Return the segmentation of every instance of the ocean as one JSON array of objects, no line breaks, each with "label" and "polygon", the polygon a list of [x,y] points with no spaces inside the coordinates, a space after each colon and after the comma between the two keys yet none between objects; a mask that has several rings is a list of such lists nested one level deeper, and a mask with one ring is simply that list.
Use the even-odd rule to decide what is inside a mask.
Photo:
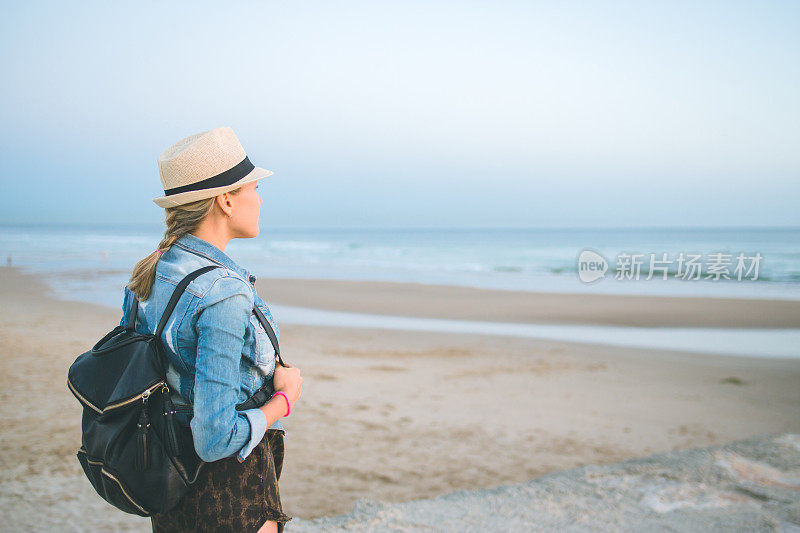
[{"label": "ocean", "polygon": [[[456,285],[506,290],[579,293],[598,293],[786,299],[800,299],[800,228],[748,228],[722,229],[688,228],[582,229],[513,229],[491,228],[447,229],[277,229],[263,227],[258,238],[232,240],[224,252],[259,277],[271,277],[390,281]],[[0,260],[42,275],[62,297],[117,306],[133,265],[155,248],[163,233],[162,228],[120,226],[0,225]],[[608,270],[604,278],[586,284],[578,275],[578,257],[583,250],[591,250],[608,260]],[[694,253],[706,268],[690,279],[680,279],[677,258],[682,252],[685,258]],[[734,273],[736,258],[740,253],[757,265],[758,271]],[[715,253],[728,260],[727,278],[709,270]],[[641,255],[638,279],[633,270],[620,267],[626,261],[619,254]],[[651,256],[667,269],[654,270],[653,279],[647,280]]]}]

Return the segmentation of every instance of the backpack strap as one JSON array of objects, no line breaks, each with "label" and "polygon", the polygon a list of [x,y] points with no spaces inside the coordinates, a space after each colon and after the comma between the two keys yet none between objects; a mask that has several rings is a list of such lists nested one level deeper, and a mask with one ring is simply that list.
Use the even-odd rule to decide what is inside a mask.
[{"label": "backpack strap", "polygon": [[[272,380],[267,380],[260,388],[253,393],[249,398],[235,406],[236,410],[240,411],[257,408],[267,403],[273,390]],[[254,311],[259,321],[263,326],[269,337],[276,354],[276,364],[278,363],[285,367],[287,366],[283,361],[280,355],[279,347],[277,338],[269,322],[258,307],[254,305]]]},{"label": "backpack strap", "polygon": [[253,310],[257,318],[265,330],[271,342],[276,355],[276,358],[282,366],[286,366],[281,358],[278,341],[277,337],[271,325],[257,305],[255,305]]},{"label": "backpack strap", "polygon": [[192,272],[183,278],[176,287],[172,294],[171,298],[161,318],[157,328],[154,334],[159,339],[172,312],[186,287],[188,286],[190,282],[200,275],[204,273],[219,267],[218,265],[208,265]]},{"label": "backpack strap", "polygon": [[[174,309],[182,293],[191,281],[200,275],[206,272],[218,267],[217,265],[209,265],[192,272],[182,279],[176,287],[158,326],[158,336],[166,325],[166,321]],[[135,328],[135,323],[138,315],[139,305],[138,297],[133,292],[133,299],[131,307],[129,311],[126,328],[132,330]]]}]

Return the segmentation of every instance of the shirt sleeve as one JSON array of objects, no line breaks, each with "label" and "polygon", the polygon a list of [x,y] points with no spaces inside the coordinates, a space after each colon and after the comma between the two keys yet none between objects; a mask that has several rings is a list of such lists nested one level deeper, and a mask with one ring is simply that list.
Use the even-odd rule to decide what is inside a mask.
[{"label": "shirt sleeve", "polygon": [[[198,336],[197,353],[195,365],[194,410],[191,426],[195,448],[200,458],[209,462],[232,456],[242,449],[242,458],[246,457],[264,435],[259,436],[258,416],[253,413],[247,414],[235,410],[240,386],[240,367],[245,333],[254,302],[252,290],[244,281],[232,276],[222,276],[215,281],[198,303],[198,316],[196,326]],[[266,426],[266,416],[262,422]]]},{"label": "shirt sleeve", "polygon": [[237,457],[239,462],[243,462],[252,451],[259,443],[265,435],[267,428],[267,419],[265,413],[260,409],[256,408],[243,411],[242,412],[248,419],[250,426],[250,439],[240,451]]}]

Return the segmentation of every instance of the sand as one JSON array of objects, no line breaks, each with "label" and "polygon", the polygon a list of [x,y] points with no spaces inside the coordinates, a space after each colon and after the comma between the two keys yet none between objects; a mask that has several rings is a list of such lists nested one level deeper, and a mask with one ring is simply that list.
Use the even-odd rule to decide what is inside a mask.
[{"label": "sand", "polygon": [[[800,361],[708,355],[474,335],[282,325],[280,334],[284,359],[302,369],[304,392],[291,416],[282,420],[286,430],[286,457],[280,487],[285,512],[303,520],[348,513],[360,498],[394,502],[433,497],[459,490],[484,489],[523,482],[554,471],[701,446],[710,446],[759,435],[800,432]],[[43,283],[13,267],[0,267],[0,379],[2,383],[0,506],[8,529],[149,529],[149,520],[126,515],[108,506],[92,491],[74,456],[80,440],[80,408],[65,386],[67,366],[119,322],[121,310],[85,303],[57,300]],[[277,298],[267,280],[259,280],[259,293],[269,302],[299,305],[309,295]],[[445,304],[418,289],[415,303],[420,315]],[[356,302],[371,291],[347,284],[337,301]],[[473,297],[465,288],[464,302]]]},{"label": "sand", "polygon": [[457,491],[431,498],[398,503],[389,503],[366,498],[358,500],[351,512],[340,516],[296,521],[292,530],[305,533],[338,531],[355,532],[418,531],[433,532],[540,531],[553,532],[587,531],[674,532],[794,532],[800,530],[800,434],[784,434],[736,441],[723,446],[682,450],[606,465],[594,465],[553,473],[522,483],[469,491]]}]

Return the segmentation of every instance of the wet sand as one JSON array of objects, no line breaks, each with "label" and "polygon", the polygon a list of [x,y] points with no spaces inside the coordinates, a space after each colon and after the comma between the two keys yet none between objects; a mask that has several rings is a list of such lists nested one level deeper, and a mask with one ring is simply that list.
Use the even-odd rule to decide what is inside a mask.
[{"label": "wet sand", "polygon": [[483,289],[466,287],[409,283],[273,278],[257,280],[258,291],[270,303],[330,310],[428,318],[444,318],[519,323],[556,324],[582,324],[651,327],[800,328],[800,301],[693,297],[675,297],[595,294],[567,294]]}]

